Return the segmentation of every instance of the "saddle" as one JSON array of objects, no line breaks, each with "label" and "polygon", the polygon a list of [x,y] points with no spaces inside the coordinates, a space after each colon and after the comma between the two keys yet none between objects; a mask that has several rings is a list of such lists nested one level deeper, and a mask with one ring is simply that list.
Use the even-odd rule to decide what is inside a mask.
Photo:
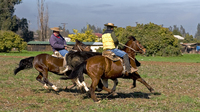
[{"label": "saddle", "polygon": [[104,50],[102,53],[102,56],[106,57],[113,61],[117,61],[122,60],[121,58],[115,55],[116,54],[111,51]]},{"label": "saddle", "polygon": [[52,55],[52,56],[60,58],[65,58],[57,51],[55,51]]}]

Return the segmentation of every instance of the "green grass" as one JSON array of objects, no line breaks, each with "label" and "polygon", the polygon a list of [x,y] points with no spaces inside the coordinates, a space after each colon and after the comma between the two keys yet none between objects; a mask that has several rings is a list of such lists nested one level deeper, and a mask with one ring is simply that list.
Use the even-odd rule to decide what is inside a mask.
[{"label": "green grass", "polygon": [[183,54],[182,56],[172,57],[166,57],[156,56],[154,57],[150,56],[150,57],[145,56],[141,56],[139,55],[135,57],[139,60],[137,61],[155,61],[170,62],[189,62],[196,63],[200,63],[200,54]]},{"label": "green grass", "polygon": [[[119,84],[116,91],[119,94],[115,97],[110,97],[106,98],[107,94],[104,90],[100,93],[96,92],[97,97],[102,101],[99,103],[94,103],[90,97],[86,93],[80,94],[75,88],[68,90],[64,90],[65,87],[71,85],[71,81],[65,81],[59,80],[59,76],[49,72],[49,81],[56,85],[61,91],[57,92],[53,91],[50,87],[48,91],[44,89],[42,84],[35,79],[39,73],[34,69],[32,69],[21,71],[16,75],[13,75],[13,71],[14,69],[22,58],[4,57],[0,57],[0,68],[1,66],[0,75],[0,112],[33,111],[45,111],[59,112],[57,111],[66,112],[111,112],[129,112],[133,111],[140,112],[175,112],[173,111],[182,112],[200,112],[200,100],[199,96],[200,90],[199,91],[200,79],[200,65],[185,64],[185,63],[181,66],[174,64],[160,64],[156,65],[147,64],[143,64],[139,69],[140,76],[150,85],[155,89],[155,93],[152,95],[144,85],[137,81],[136,84],[136,88],[132,89],[129,88],[132,83],[132,80],[123,79],[119,79]],[[150,61],[177,62],[191,62],[198,63],[200,54],[184,54],[183,56],[177,57],[149,57],[137,56],[137,60]],[[16,52],[6,53],[0,53],[0,56],[5,54],[7,56],[34,56],[43,52],[34,52],[24,51],[21,53]],[[90,86],[92,80],[85,74],[86,85]],[[112,81],[109,81],[109,87],[112,88]],[[53,52],[49,52],[50,54]]]},{"label": "green grass", "polygon": [[29,51],[23,50],[22,52],[14,51],[12,51],[8,53],[4,52],[0,52],[0,56],[36,56],[36,55],[44,53],[51,54],[54,52],[50,51]]},{"label": "green grass", "polygon": [[[139,60],[137,61],[158,61],[162,62],[160,61],[165,62],[185,62],[196,63],[200,63],[200,54],[183,54],[182,56],[172,57],[168,57],[154,56],[156,57],[148,56],[150,57],[138,55],[135,57]],[[50,51],[29,51],[23,50],[22,52],[14,51],[7,53],[0,53],[0,56],[35,56],[42,53],[52,54],[54,52]]]}]

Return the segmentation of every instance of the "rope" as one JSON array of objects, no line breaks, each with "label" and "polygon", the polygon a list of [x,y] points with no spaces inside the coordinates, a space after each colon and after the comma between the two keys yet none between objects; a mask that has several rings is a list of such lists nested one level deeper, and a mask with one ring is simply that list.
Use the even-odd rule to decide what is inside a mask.
[{"label": "rope", "polygon": [[118,43],[120,44],[134,51],[135,52],[139,52],[134,49],[122,43]]},{"label": "rope", "polygon": [[82,52],[82,51],[79,46],[80,45],[77,45],[78,49]]},{"label": "rope", "polygon": [[[134,49],[124,44],[120,43],[118,43],[136,52],[139,52]],[[128,57],[134,61],[136,60],[134,59],[130,56],[128,54]]]}]

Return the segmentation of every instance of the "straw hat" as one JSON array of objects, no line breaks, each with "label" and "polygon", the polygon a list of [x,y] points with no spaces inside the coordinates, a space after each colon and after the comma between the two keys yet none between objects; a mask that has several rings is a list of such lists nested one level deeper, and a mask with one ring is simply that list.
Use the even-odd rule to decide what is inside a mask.
[{"label": "straw hat", "polygon": [[58,27],[49,28],[52,29],[50,30],[62,32],[64,30],[60,30],[60,28]]},{"label": "straw hat", "polygon": [[103,24],[106,26],[116,27],[118,27],[113,25],[115,24],[112,23],[106,23],[108,24]]}]

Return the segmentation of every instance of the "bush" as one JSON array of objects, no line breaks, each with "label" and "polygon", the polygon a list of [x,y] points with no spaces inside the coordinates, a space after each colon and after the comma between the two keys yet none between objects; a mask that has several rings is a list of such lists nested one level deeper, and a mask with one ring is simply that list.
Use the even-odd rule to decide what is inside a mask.
[{"label": "bush", "polygon": [[27,44],[28,43],[24,42],[22,38],[18,35],[11,31],[0,31],[0,41],[1,39],[0,44],[0,52],[9,52],[13,49],[11,48],[17,48],[19,52],[25,48],[26,48]]},{"label": "bush", "polygon": [[[153,23],[142,25],[144,24],[137,24],[137,26],[135,27],[127,26],[126,28],[122,28],[120,27],[116,29],[115,28],[115,33],[118,38],[118,39],[120,42],[126,44],[124,43],[128,40],[127,37],[131,36],[131,35],[136,37],[136,38],[147,50],[146,55],[149,56],[176,56],[181,55],[180,49],[181,50],[178,40],[174,37],[172,32],[167,28],[165,28],[159,25],[157,25]],[[124,47],[122,46],[118,47],[120,48]]]},{"label": "bush", "polygon": [[78,33],[78,30],[74,29],[73,30],[74,34],[69,34],[68,37],[72,39],[70,40],[74,42],[76,39],[82,42],[97,42],[98,40],[97,39],[98,37],[91,32],[93,32],[89,27],[88,25],[87,27],[87,31],[86,29],[85,33]]}]

